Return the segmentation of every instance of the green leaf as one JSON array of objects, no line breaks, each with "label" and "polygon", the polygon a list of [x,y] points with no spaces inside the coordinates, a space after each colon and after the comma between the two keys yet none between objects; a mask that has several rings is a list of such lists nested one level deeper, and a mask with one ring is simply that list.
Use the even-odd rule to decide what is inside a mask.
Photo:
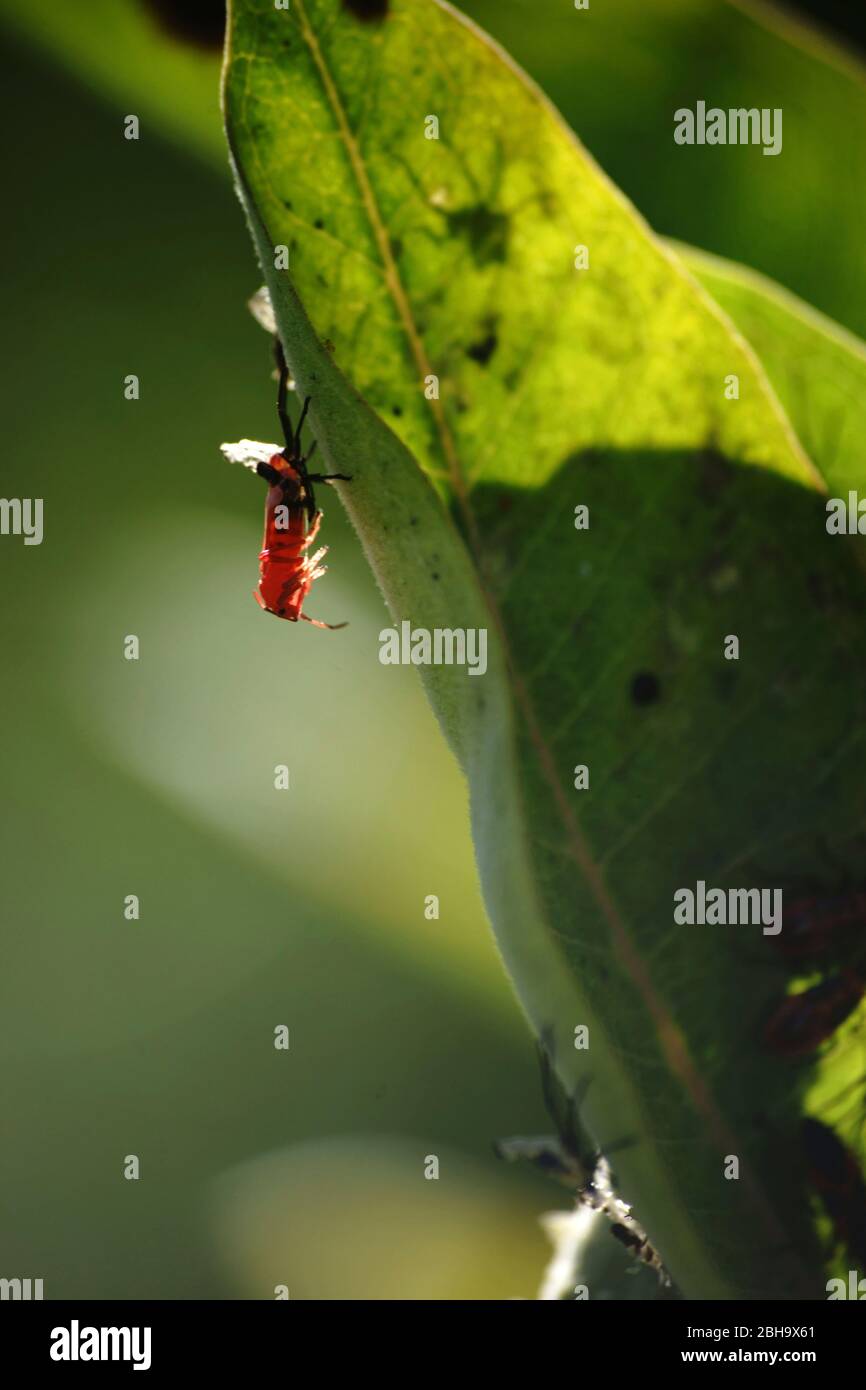
[{"label": "green leaf", "polygon": [[[851,859],[864,822],[860,684],[836,679],[840,659],[853,670],[864,656],[860,543],[827,537],[820,476],[802,450],[750,349],[583,151],[540,94],[482,36],[445,5],[392,0],[382,21],[364,21],[338,0],[294,0],[289,13],[264,0],[233,0],[224,94],[227,127],[240,189],[288,358],[328,465],[355,477],[340,489],[395,618],[425,628],[485,627],[490,632],[489,669],[481,680],[456,667],[421,667],[427,691],[469,780],[473,830],[484,894],[505,962],[536,1032],[553,1032],[558,1070],[568,1088],[590,1080],[583,1115],[679,1285],[690,1297],[789,1297],[821,1291],[822,1263],[797,1136],[803,1096],[815,1067],[775,1059],[761,1043],[761,1018],[783,995],[789,979],[759,927],[675,927],[673,894],[682,887],[793,886],[799,875],[830,876],[822,835]],[[589,764],[590,790],[574,790],[574,767]],[[740,661],[723,657],[727,635],[740,637]],[[277,247],[289,248],[290,273],[274,269]],[[575,269],[575,245],[589,247],[589,270]],[[590,529],[575,530],[575,507],[589,507]],[[723,1176],[730,1154],[742,1164],[737,1182]],[[578,1026],[589,1026],[589,1051],[573,1045]],[[435,376],[440,399],[424,395]]]},{"label": "green leaf", "polygon": [[[156,19],[144,0],[89,0],[83,5],[58,5],[52,0],[0,0],[0,21],[31,43],[39,46],[126,113],[138,114],[142,124],[141,139],[149,139],[152,130],[186,147],[213,166],[224,169],[225,151],[219,121],[218,94],[221,50],[218,2],[210,7],[217,21],[202,25],[210,43],[192,43]],[[203,7],[189,19],[207,20],[207,10]]]},{"label": "green leaf", "polygon": [[749,269],[685,246],[673,246],[729,315],[758,354],[772,384],[828,488],[836,496],[863,485],[863,441],[866,436],[866,344],[770,280]]}]

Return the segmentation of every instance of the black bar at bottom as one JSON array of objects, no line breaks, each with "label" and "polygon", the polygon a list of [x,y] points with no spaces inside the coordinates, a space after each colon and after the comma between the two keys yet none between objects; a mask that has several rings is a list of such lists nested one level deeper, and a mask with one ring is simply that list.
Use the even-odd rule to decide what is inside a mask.
[{"label": "black bar at bottom", "polygon": [[[439,1358],[445,1374],[453,1375],[464,1359],[448,1332],[461,1336],[460,1346],[481,1334],[476,1350],[490,1370],[499,1348],[508,1357],[523,1334],[540,1354],[539,1375],[558,1340],[576,1373],[585,1357],[599,1358],[612,1369],[665,1373],[675,1367],[756,1365],[809,1367],[825,1376],[840,1364],[860,1365],[866,1328],[863,1310],[837,1302],[734,1303],[710,1302],[577,1302],[549,1313],[521,1311],[521,1300],[512,1300],[498,1345],[493,1336],[499,1317],[483,1303],[457,1305],[442,1303],[400,1303],[397,1324],[381,1303],[248,1302],[13,1302],[0,1303],[3,1360],[23,1372],[94,1377],[107,1367],[113,1373],[155,1378],[184,1371],[218,1375],[269,1371],[289,1375],[303,1368],[331,1373],[342,1355],[355,1374],[389,1363],[413,1380],[420,1366],[407,1364],[406,1332],[412,1330],[415,1357],[421,1352],[425,1381]],[[476,1309],[473,1324],[462,1324],[468,1309]]]}]

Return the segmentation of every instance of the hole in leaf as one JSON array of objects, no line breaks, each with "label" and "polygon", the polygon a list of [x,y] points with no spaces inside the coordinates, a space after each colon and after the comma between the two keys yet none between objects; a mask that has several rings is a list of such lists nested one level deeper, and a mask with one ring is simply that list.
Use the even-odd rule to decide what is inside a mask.
[{"label": "hole in leaf", "polygon": [[636,675],[633,679],[631,687],[631,692],[634,703],[640,706],[645,706],[655,703],[660,697],[660,684],[658,679],[653,673],[643,672]]},{"label": "hole in leaf", "polygon": [[383,19],[387,15],[389,6],[388,0],[343,0],[344,7],[358,19],[364,22],[374,21]]}]

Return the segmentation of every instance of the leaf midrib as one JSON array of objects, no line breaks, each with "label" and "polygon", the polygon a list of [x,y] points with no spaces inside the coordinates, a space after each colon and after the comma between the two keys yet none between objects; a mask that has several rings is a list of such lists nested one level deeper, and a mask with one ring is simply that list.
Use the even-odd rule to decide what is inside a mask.
[{"label": "leaf midrib", "polygon": [[[296,0],[296,9],[302,34],[317,70],[348,156],[382,262],[386,286],[394,302],[414,360],[422,380],[433,375],[432,366],[416,324],[397,266],[390,240],[359,148],[335,84],[307,16],[304,0]],[[450,480],[467,518],[471,516],[464,480],[453,437],[440,401],[433,398],[431,404]]]}]

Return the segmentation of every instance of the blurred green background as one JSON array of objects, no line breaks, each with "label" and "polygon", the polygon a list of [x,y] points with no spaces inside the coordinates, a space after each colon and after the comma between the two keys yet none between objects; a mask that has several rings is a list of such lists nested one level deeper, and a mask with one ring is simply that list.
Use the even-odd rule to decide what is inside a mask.
[{"label": "blurred green background", "polygon": [[[3,1049],[0,1274],[45,1278],[48,1298],[273,1296],[274,1282],[287,1282],[292,1296],[358,1294],[345,1269],[347,1248],[365,1242],[367,1296],[400,1282],[407,1293],[431,1293],[425,1248],[450,1230],[432,1293],[533,1295],[547,1249],[533,1216],[559,1199],[540,1179],[503,1170],[489,1146],[502,1133],[545,1127],[531,1043],[496,956],[475,883],[463,785],[411,670],[379,666],[377,633],[390,620],[335,498],[326,506],[332,569],[315,593],[314,614],[352,623],[339,635],[278,623],[254,604],[264,489],[218,455],[220,440],[275,433],[269,345],[244,308],[258,277],[231,183],[151,135],[127,143],[117,114],[19,49],[7,56],[3,100],[15,210],[3,223],[9,353],[3,376],[4,496],[45,497],[44,544],[3,538],[4,940],[0,1014]],[[225,1203],[210,1186],[227,1169],[302,1140],[369,1135],[342,1165],[324,1164],[320,1263],[292,1242],[270,1270],[241,1277],[240,1256],[222,1252]],[[408,1196],[391,1193],[392,1136]],[[423,1157],[441,1154],[440,1182],[423,1181]],[[290,765],[291,791],[274,790],[274,764]],[[141,1157],[141,1181],[123,1179],[124,1155]],[[141,400],[123,399],[126,373],[140,375]],[[140,895],[141,921],[124,920],[126,894]],[[274,1051],[273,1028],[290,1026],[290,1051]],[[140,637],[141,660],[125,661],[122,639]],[[425,920],[424,897],[440,895],[441,919]]]},{"label": "blurred green background", "polygon": [[[546,1129],[531,1041],[497,957],[475,883],[464,787],[411,671],[379,666],[377,632],[390,621],[335,497],[326,504],[331,570],[313,594],[312,615],[352,625],[340,635],[290,628],[260,613],[253,601],[264,489],[218,456],[220,440],[275,435],[268,343],[244,307],[259,278],[222,152],[215,84],[218,56],[173,44],[133,0],[90,0],[83,6],[1,0],[8,26],[2,99],[11,204],[3,225],[8,356],[2,379],[5,496],[45,498],[45,543],[3,538],[4,916],[0,1008],[4,1071],[0,1161],[0,1276],[44,1277],[47,1298],[270,1298],[279,1282],[295,1297],[533,1297],[548,1253],[536,1215],[562,1203],[558,1190],[493,1158],[491,1139]],[[722,0],[618,0],[576,39],[571,6],[480,2],[468,7],[543,83],[593,152],[660,230],[756,265],[857,331],[866,329],[858,184],[842,174],[866,144],[862,76],[849,59],[766,26]],[[720,150],[714,183],[670,140],[671,110],[698,98],[785,107],[785,154],[775,161],[750,150]],[[142,139],[123,140],[122,114],[141,114]],[[291,791],[273,789],[276,763],[291,767]],[[423,1180],[424,1156],[440,1155],[440,1181]],[[123,899],[140,895],[141,921],[124,920]],[[127,373],[141,377],[140,401],[123,399]],[[142,659],[124,661],[123,638],[138,635]],[[123,1179],[125,1155],[141,1158],[140,1181]],[[290,1027],[290,1051],[274,1051],[273,1029]],[[440,896],[440,920],[425,920],[424,898]]]}]

